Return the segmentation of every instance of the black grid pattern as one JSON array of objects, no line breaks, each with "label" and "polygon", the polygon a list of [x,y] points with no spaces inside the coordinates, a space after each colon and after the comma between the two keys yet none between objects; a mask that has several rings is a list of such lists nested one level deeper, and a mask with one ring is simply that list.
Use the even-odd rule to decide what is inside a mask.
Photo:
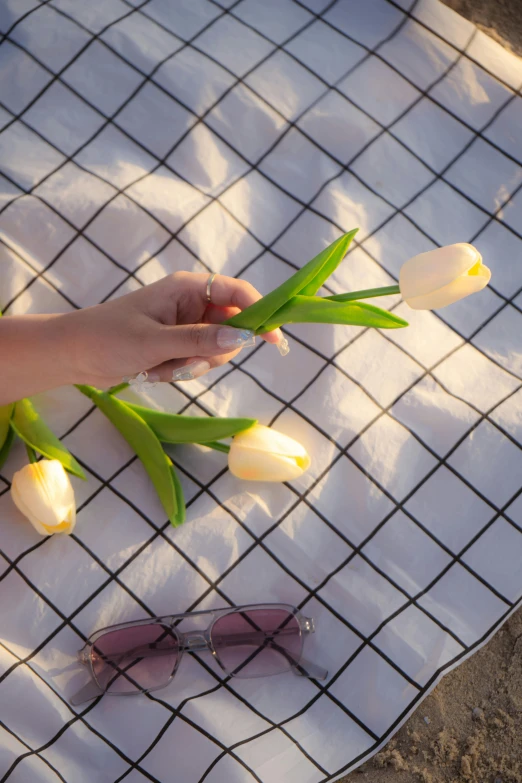
[{"label": "black grid pattern", "polygon": [[[522,307],[522,270],[517,216],[522,169],[506,127],[521,102],[522,68],[508,52],[491,59],[476,30],[437,2],[260,0],[90,3],[36,0],[4,14],[0,66],[14,84],[1,97],[0,305],[7,313],[71,309],[108,299],[181,267],[244,276],[266,291],[309,257],[310,242],[325,243],[360,223],[359,238],[328,290],[390,283],[407,256],[451,241],[470,241],[497,255],[491,290],[439,314],[427,314],[405,334],[336,327],[324,338],[314,330],[290,330],[293,350],[283,364],[262,345],[206,380],[159,390],[159,402],[173,411],[255,414],[301,440],[314,452],[314,468],[300,481],[274,490],[245,487],[231,480],[221,456],[183,448],[172,453],[185,481],[189,524],[175,532],[165,522],[138,463],[101,417],[71,390],[47,395],[47,414],[91,478],[80,496],[79,525],[71,539],[38,539],[17,522],[8,498],[9,480],[24,458],[15,450],[0,479],[0,524],[5,524],[2,583],[12,606],[3,609],[0,703],[23,682],[33,695],[21,715],[2,711],[2,778],[76,781],[81,767],[108,781],[169,780],[173,753],[188,749],[182,767],[186,781],[336,780],[382,746],[450,666],[474,652],[520,603],[522,437],[516,415],[522,372],[517,360]],[[121,619],[271,598],[296,603],[317,618],[316,658],[331,669],[326,684],[302,682],[268,700],[262,689],[224,680],[204,657],[179,676],[190,683],[140,700],[134,711],[108,698],[76,710],[68,706],[69,683],[55,672],[95,626]],[[28,633],[12,618],[33,611]],[[377,713],[371,703],[377,681],[383,706]]]}]

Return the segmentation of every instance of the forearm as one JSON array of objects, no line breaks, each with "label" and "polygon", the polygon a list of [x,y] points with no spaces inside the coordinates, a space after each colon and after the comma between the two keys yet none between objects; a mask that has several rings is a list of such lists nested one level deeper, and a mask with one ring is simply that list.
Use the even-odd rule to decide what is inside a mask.
[{"label": "forearm", "polygon": [[68,334],[67,315],[39,315],[5,316],[0,319],[0,406],[63,384],[75,382],[70,360],[71,344]]}]

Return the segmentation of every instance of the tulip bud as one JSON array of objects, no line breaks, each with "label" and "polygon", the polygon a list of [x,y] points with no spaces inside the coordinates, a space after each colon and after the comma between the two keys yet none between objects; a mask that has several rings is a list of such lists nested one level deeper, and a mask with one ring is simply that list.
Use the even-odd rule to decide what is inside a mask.
[{"label": "tulip bud", "polygon": [[76,512],[74,492],[68,476],[62,464],[57,460],[45,460],[26,465],[14,475],[11,488],[11,496],[18,509],[27,517],[39,534],[47,536],[56,532],[69,534],[73,531],[76,520]]},{"label": "tulip bud", "polygon": [[491,272],[482,262],[481,254],[470,244],[458,243],[419,254],[406,261],[400,270],[399,283],[402,296],[411,308],[421,310],[442,308],[486,287],[491,277]]},{"label": "tulip bud", "polygon": [[302,445],[290,437],[262,425],[255,425],[247,430],[235,436],[231,445],[228,460],[229,469],[236,477],[247,480],[281,482],[292,480],[302,475],[310,465],[310,457]]}]

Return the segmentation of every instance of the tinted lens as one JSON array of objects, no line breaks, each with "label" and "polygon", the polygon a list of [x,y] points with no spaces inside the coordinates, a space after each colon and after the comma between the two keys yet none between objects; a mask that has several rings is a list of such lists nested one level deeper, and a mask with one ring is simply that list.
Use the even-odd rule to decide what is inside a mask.
[{"label": "tinted lens", "polygon": [[211,638],[216,654],[227,672],[238,677],[260,677],[285,671],[298,662],[301,656],[303,643],[298,619],[286,609],[273,609],[251,609],[228,614],[216,620],[211,631]]},{"label": "tinted lens", "polygon": [[112,631],[100,636],[93,646],[91,654],[94,676],[99,686],[107,692],[126,693],[143,691],[166,685],[174,671],[178,660],[179,650],[178,640],[173,630],[161,624],[149,624]]}]

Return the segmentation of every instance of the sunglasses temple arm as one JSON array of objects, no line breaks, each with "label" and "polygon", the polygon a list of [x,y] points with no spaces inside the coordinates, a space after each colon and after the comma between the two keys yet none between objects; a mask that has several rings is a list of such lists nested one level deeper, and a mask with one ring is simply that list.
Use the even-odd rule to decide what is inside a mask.
[{"label": "sunglasses temple arm", "polygon": [[92,700],[102,695],[103,691],[98,687],[94,681],[90,681],[70,698],[69,699],[69,703],[75,706]]},{"label": "sunglasses temple arm", "polygon": [[293,672],[297,675],[319,680],[325,680],[328,675],[328,670],[302,657],[301,657],[298,662],[294,662],[292,668]]}]

